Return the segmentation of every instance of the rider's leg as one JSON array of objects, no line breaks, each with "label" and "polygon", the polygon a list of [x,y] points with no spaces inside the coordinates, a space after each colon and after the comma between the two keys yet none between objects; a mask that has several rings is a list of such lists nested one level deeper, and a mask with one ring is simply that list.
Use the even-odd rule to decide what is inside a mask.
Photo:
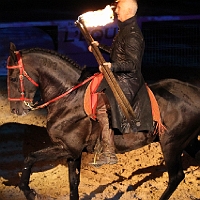
[{"label": "rider's leg", "polygon": [[114,136],[114,131],[110,128],[108,112],[108,102],[104,93],[99,93],[98,96],[97,115],[97,119],[99,122],[102,128],[102,135],[101,133],[102,145],[103,151],[99,158],[96,162],[96,164],[100,165],[107,164],[114,164],[118,161],[115,153]]}]

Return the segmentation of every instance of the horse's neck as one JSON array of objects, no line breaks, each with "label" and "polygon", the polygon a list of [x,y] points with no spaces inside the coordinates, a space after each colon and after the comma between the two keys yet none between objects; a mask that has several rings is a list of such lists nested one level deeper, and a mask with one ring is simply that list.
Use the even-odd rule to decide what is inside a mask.
[{"label": "horse's neck", "polygon": [[44,101],[49,101],[49,100],[58,96],[66,91],[72,87],[76,84],[80,76],[81,71],[76,69],[75,66],[73,66],[65,60],[56,57],[54,58],[48,58],[48,56],[40,56],[39,59],[41,59],[37,62],[36,66],[39,77],[39,83],[42,96]]}]

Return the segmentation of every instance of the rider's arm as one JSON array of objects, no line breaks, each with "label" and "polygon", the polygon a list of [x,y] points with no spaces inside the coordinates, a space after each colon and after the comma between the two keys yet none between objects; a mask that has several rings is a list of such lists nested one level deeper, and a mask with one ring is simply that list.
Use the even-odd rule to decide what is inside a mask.
[{"label": "rider's arm", "polygon": [[136,72],[139,65],[140,65],[143,54],[143,48],[144,42],[142,38],[139,35],[135,34],[134,35],[134,36],[131,34],[124,39],[126,40],[124,43],[125,45],[123,49],[124,52],[123,52],[125,59],[124,59],[120,62],[112,62],[111,69],[114,72]]}]

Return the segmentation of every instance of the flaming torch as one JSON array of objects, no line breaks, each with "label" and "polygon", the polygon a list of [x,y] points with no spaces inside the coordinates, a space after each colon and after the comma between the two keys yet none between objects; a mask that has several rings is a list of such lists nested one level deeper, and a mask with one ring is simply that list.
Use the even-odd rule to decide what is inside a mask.
[{"label": "flaming torch", "polygon": [[87,25],[89,27],[103,26],[114,21],[114,16],[112,8],[108,4],[103,10],[91,11],[86,13],[79,16],[77,22],[76,20],[75,24],[81,31],[81,32],[86,40],[87,44],[92,47],[92,52],[97,60],[98,64],[102,66],[102,72],[112,91],[125,117],[130,121],[128,122],[135,121],[135,115],[133,110],[129,102],[121,89],[112,72],[107,65],[102,64],[106,62],[101,53],[98,47],[94,42],[94,40],[90,34],[87,29]]}]

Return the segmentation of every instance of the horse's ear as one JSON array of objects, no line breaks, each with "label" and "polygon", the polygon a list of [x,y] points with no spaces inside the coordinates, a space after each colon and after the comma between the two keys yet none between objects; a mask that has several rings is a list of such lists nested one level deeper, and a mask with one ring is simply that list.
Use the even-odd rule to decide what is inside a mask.
[{"label": "horse's ear", "polygon": [[15,51],[16,51],[16,47],[14,43],[10,42],[10,50]]},{"label": "horse's ear", "polygon": [[16,48],[15,44],[11,42],[10,43],[10,54],[9,65],[12,65],[10,66],[15,65],[18,63],[16,53],[15,55]]}]

